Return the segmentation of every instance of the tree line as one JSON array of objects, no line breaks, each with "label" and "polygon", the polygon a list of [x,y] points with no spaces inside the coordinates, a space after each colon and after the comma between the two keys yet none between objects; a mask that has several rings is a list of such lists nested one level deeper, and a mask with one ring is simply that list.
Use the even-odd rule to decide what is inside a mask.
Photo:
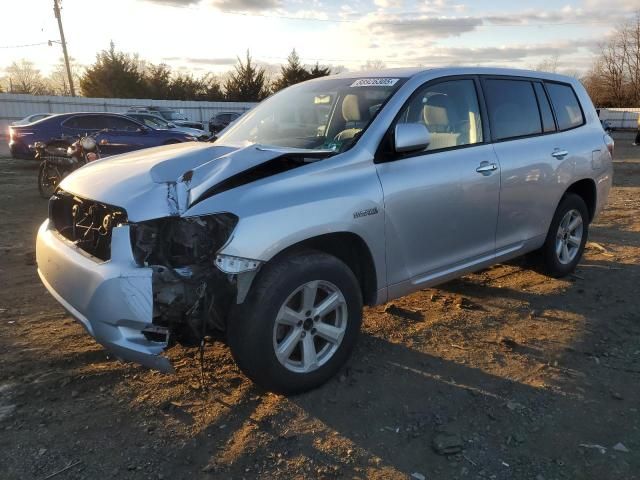
[{"label": "tree line", "polygon": [[640,11],[635,18],[619,26],[609,40],[600,45],[600,51],[588,73],[581,78],[583,83],[595,105],[599,107],[640,107]]},{"label": "tree line", "polygon": [[[254,61],[248,50],[244,59],[239,58],[233,69],[222,77],[210,73],[197,77],[189,73],[175,72],[167,64],[153,64],[142,60],[137,56],[117,50],[112,42],[110,48],[99,52],[94,63],[83,70],[76,63],[72,64],[75,82],[84,96],[111,98],[145,98],[177,100],[242,101],[260,101],[272,93],[299,82],[336,73],[329,67],[320,65],[304,66],[294,48],[275,78],[270,78],[265,69]],[[582,80],[596,107],[621,107],[640,106],[640,11],[634,18],[616,28],[614,34],[601,44],[592,66],[586,73],[570,73]],[[70,95],[64,64],[60,62],[46,78],[32,63],[22,59],[8,67],[4,82],[0,82],[0,91],[4,91],[42,95]],[[554,71],[559,69],[560,63],[557,56],[534,67],[539,70]],[[384,64],[378,61],[367,61],[363,68],[383,68]]]},{"label": "tree line", "polygon": [[[80,67],[73,65],[75,87],[86,97],[113,98],[146,98],[166,100],[237,101],[257,102],[277,91],[299,82],[332,74],[331,68],[316,64],[312,66],[303,65],[295,49],[291,52],[276,78],[272,80],[264,68],[255,63],[248,50],[244,59],[238,58],[234,68],[222,78],[211,73],[197,77],[190,73],[176,72],[164,63],[155,64],[141,60],[138,55],[118,51],[112,41],[110,48],[97,53],[95,62],[87,67],[79,74]],[[8,92],[41,95],[70,95],[63,64],[58,65],[47,78],[31,62],[23,60],[8,67],[4,85]]]}]

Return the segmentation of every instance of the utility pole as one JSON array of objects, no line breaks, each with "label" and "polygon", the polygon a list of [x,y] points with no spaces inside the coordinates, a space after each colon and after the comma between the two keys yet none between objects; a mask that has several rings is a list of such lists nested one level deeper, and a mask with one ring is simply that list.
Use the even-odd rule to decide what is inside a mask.
[{"label": "utility pole", "polygon": [[71,96],[75,98],[75,93],[72,75],[69,60],[63,28],[62,24],[60,8],[59,4],[59,0],[53,0],[54,6],[54,13],[56,17],[58,23],[60,34],[60,38],[62,46],[66,68],[69,84]]}]

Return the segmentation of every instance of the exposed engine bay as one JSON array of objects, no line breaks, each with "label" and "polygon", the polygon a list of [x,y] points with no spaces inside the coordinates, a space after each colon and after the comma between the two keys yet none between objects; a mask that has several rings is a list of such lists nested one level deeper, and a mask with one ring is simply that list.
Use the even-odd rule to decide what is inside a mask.
[{"label": "exposed engine bay", "polygon": [[230,214],[218,214],[209,216],[184,218],[176,217],[163,218],[131,225],[132,244],[134,256],[138,264],[152,268],[153,300],[153,324],[158,327],[158,331],[144,331],[149,340],[164,341],[168,330],[170,340],[189,346],[199,345],[206,335],[216,336],[225,331],[225,321],[230,307],[236,299],[238,275],[225,274],[215,266],[216,252],[225,244],[238,219]]}]

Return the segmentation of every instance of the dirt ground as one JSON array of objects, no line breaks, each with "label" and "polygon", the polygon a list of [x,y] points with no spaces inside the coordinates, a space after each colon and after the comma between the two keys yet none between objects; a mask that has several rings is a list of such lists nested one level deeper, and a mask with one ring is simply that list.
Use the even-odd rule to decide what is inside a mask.
[{"label": "dirt ground", "polygon": [[340,375],[315,392],[288,398],[264,392],[251,384],[235,366],[225,345],[208,346],[206,357],[206,389],[201,388],[197,351],[174,348],[168,353],[178,372],[167,376],[112,359],[46,292],[37,277],[34,255],[35,230],[47,213],[47,202],[38,196],[34,163],[0,158],[0,478],[8,479],[138,479],[343,478],[402,479],[410,477],[432,479],[640,479],[640,147],[633,149],[631,134],[617,134],[614,190],[605,213],[593,224],[586,254],[574,276],[558,281],[533,272],[523,260],[501,265],[366,311],[363,331],[355,354]]}]

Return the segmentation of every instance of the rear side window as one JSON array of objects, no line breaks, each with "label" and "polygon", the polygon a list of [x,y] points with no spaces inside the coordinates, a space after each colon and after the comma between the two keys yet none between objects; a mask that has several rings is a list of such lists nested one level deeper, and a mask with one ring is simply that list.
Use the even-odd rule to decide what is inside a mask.
[{"label": "rear side window", "polygon": [[560,130],[565,130],[577,127],[583,124],[584,120],[581,108],[572,86],[553,83],[546,83],[546,87],[555,111],[558,124]]},{"label": "rear side window", "polygon": [[494,139],[499,140],[542,133],[540,115],[532,83],[528,81],[516,80],[488,79],[483,82],[484,91],[487,102],[492,135]]},{"label": "rear side window", "polygon": [[119,131],[135,131],[139,129],[139,125],[135,123],[124,118],[112,116],[108,116],[106,119],[107,124],[107,128]]},{"label": "rear side window", "polygon": [[106,127],[106,122],[105,124],[104,118],[98,115],[88,115],[84,116],[75,116],[68,120],[64,123],[65,127],[84,130],[98,130]]},{"label": "rear side window", "polygon": [[541,83],[534,83],[535,90],[538,101],[543,127],[544,132],[552,132],[556,130],[555,124],[552,111],[546,94],[543,87]]}]

